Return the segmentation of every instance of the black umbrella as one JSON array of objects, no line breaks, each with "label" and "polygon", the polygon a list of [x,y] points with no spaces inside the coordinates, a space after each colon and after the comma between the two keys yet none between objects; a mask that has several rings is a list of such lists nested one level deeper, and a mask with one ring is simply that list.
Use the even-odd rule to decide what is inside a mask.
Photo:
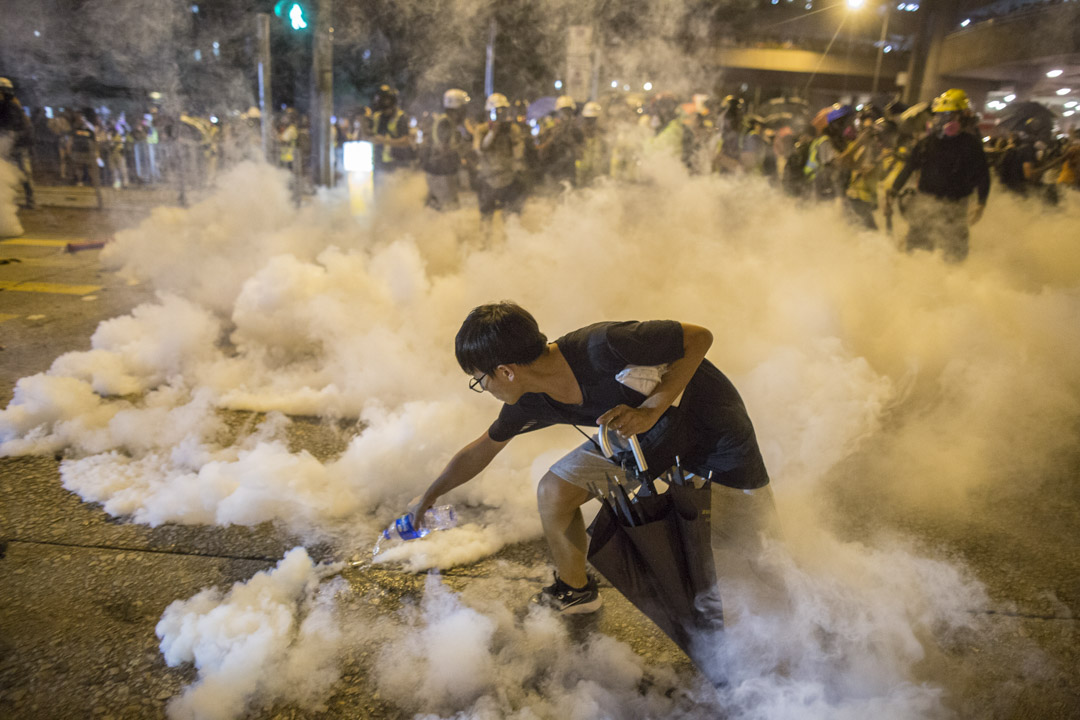
[{"label": "black umbrella", "polygon": [[998,121],[998,127],[1010,132],[1026,131],[1037,137],[1050,133],[1057,118],[1056,114],[1045,106],[1035,102],[1020,102],[1009,105],[1003,112]]},{"label": "black umbrella", "polygon": [[668,484],[667,491],[660,494],[630,496],[624,486],[598,492],[603,506],[590,528],[589,562],[609,582],[672,639],[715,684],[725,682],[715,661],[723,635],[723,612],[713,561],[710,539],[711,492],[707,483],[701,489],[687,482],[677,466],[663,475]]},{"label": "black umbrella", "polygon": [[763,118],[763,124],[768,128],[777,130],[783,127],[793,127],[797,124],[806,124],[805,117],[796,118],[791,112],[778,112],[770,114]]},{"label": "black umbrella", "polygon": [[899,116],[897,121],[897,125],[900,132],[905,135],[915,136],[918,135],[926,130],[926,125],[932,116],[929,103],[924,102],[917,103],[904,110]]},{"label": "black umbrella", "polygon": [[777,97],[767,101],[764,105],[762,114],[767,115],[784,112],[791,113],[793,116],[801,118],[809,118],[811,113],[809,104],[806,100],[796,97]]}]

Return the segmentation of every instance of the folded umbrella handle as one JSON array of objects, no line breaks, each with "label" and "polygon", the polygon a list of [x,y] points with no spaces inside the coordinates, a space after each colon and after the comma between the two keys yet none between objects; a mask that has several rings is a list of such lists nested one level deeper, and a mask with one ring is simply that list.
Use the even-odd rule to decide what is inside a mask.
[{"label": "folded umbrella handle", "polygon": [[[639,471],[643,473],[647,472],[648,466],[639,442],[636,435],[631,435],[628,440]],[[615,455],[608,433],[608,428],[605,424],[600,424],[598,433],[602,451],[607,458],[611,458]]]}]

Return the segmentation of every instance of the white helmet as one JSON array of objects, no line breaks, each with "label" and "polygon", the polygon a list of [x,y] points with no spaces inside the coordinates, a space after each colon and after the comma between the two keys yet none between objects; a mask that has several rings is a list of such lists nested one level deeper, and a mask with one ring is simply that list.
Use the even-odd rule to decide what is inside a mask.
[{"label": "white helmet", "polygon": [[12,82],[8,78],[4,77],[0,77],[0,89],[14,89]]},{"label": "white helmet", "polygon": [[493,93],[487,97],[485,108],[488,112],[501,108],[510,108],[510,102],[503,93]]},{"label": "white helmet", "polygon": [[443,107],[446,109],[459,109],[470,103],[470,97],[464,90],[453,88],[447,90],[443,96]]},{"label": "white helmet", "polygon": [[582,111],[582,117],[589,118],[599,118],[602,114],[602,107],[598,102],[590,101],[585,104]]},{"label": "white helmet", "polygon": [[576,103],[572,97],[568,95],[562,95],[557,98],[555,106],[556,110],[566,109],[575,110],[576,108]]}]

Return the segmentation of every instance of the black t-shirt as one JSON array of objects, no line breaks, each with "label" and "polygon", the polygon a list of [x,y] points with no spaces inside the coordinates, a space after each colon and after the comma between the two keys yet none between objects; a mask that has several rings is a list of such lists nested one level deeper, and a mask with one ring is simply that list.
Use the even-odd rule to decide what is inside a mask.
[{"label": "black t-shirt", "polygon": [[939,137],[933,134],[927,136],[918,142],[904,168],[894,181],[893,190],[898,192],[915,169],[921,171],[918,183],[918,191],[947,199],[959,200],[976,191],[979,204],[985,204],[990,188],[989,171],[980,139],[965,131],[954,137]]},{"label": "black t-shirt", "polygon": [[[555,341],[578,381],[583,397],[580,405],[561,403],[542,393],[526,393],[513,405],[505,404],[487,434],[497,442],[507,441],[516,435],[556,424],[575,424],[595,427],[600,416],[620,403],[636,408],[646,399],[645,395],[619,382],[615,377],[628,366],[654,366],[667,364],[684,357],[682,324],[674,321],[627,322],[597,323],[569,333]],[[717,482],[737,488],[758,488],[768,483],[768,477],[757,444],[753,428],[742,401],[732,383],[708,360],[704,359],[688,385],[676,413],[680,413],[675,448],[687,469],[707,475],[711,472]]]}]

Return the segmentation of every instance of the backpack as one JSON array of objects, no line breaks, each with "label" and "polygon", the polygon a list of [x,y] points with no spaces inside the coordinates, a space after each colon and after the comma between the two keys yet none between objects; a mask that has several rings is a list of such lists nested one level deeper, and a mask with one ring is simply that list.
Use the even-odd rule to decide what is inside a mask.
[{"label": "backpack", "polygon": [[95,140],[94,133],[89,128],[81,127],[76,129],[72,133],[72,152],[76,153],[87,154],[93,153]]},{"label": "backpack", "polygon": [[806,181],[805,167],[809,157],[810,143],[800,142],[795,144],[792,150],[787,157],[783,177],[783,183],[786,189],[800,195]]}]

